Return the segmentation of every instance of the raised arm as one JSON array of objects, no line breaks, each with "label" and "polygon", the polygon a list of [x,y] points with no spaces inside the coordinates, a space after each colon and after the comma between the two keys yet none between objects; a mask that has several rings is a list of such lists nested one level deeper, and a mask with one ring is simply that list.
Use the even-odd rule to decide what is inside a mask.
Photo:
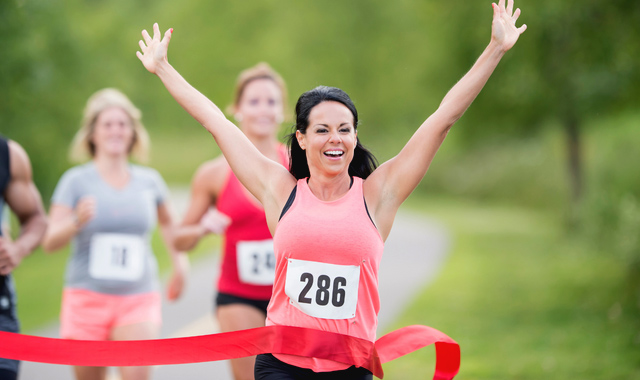
[{"label": "raised arm", "polygon": [[242,132],[230,121],[226,117],[217,106],[187,82],[169,63],[167,57],[167,51],[173,30],[168,30],[162,39],[158,24],[153,25],[154,34],[152,38],[146,31],[142,32],[144,40],[139,43],[141,51],[136,54],[147,70],[159,77],[169,92],[180,105],[212,134],[232,169],[242,183],[263,205],[268,214],[272,211],[277,214],[276,209],[283,206],[289,191],[294,187],[295,181],[285,168],[262,155]]},{"label": "raised arm", "polygon": [[505,8],[505,0],[500,0],[498,4],[492,3],[493,11],[492,33],[490,42],[468,73],[447,93],[437,110],[421,125],[398,155],[381,165],[365,182],[365,197],[381,232],[390,230],[394,215],[400,205],[417,186],[424,176],[432,160],[453,124],[460,118],[482,89],[505,53],[515,44],[520,34],[526,30],[526,24],[518,28],[514,25],[520,14],[520,9],[513,10],[513,0],[509,0]]}]

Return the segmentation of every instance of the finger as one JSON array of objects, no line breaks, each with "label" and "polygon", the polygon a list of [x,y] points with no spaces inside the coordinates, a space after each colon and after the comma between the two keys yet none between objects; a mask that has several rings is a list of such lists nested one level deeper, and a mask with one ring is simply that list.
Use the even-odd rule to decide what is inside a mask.
[{"label": "finger", "polygon": [[162,42],[163,43],[164,43],[167,47],[169,43],[173,32],[173,28],[171,28],[165,32]]},{"label": "finger", "polygon": [[143,54],[138,51],[136,51],[136,55],[139,59],[139,60],[143,61]]},{"label": "finger", "polygon": [[513,14],[513,10],[514,0],[508,0],[507,5],[507,6],[506,10],[508,15],[511,16]]},{"label": "finger", "polygon": [[499,17],[499,7],[496,3],[492,3],[492,4],[494,19]]},{"label": "finger", "polygon": [[505,10],[505,0],[499,0],[499,3],[498,4],[501,12]]},{"label": "finger", "polygon": [[141,32],[143,33],[141,33],[147,45],[149,45],[151,43],[152,39],[146,29]]},{"label": "finger", "polygon": [[522,11],[518,8],[517,8],[514,13],[513,16],[513,22],[515,23],[519,17],[521,12]]},{"label": "finger", "polygon": [[154,37],[153,35],[154,40],[160,40],[161,33],[160,32],[158,23],[154,23],[153,27],[154,35]]},{"label": "finger", "polygon": [[139,45],[142,51],[145,51],[147,47],[145,43],[143,42],[145,41],[140,40],[139,43]]},{"label": "finger", "polygon": [[521,34],[527,29],[527,26],[528,25],[524,24],[519,28],[517,29],[520,35]]}]

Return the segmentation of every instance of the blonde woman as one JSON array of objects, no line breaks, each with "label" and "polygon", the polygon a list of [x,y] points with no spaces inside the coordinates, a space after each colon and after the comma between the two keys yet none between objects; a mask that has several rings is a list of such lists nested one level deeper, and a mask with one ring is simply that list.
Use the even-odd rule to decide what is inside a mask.
[{"label": "blonde woman", "polygon": [[[192,249],[203,236],[210,233],[224,233],[223,254],[215,299],[216,315],[221,332],[240,330],[265,326],[266,311],[271,295],[275,271],[275,261],[272,238],[262,205],[240,182],[233,172],[224,156],[220,156],[201,165],[192,181],[191,200],[176,239],[176,247],[185,250]],[[277,140],[277,133],[284,116],[284,106],[286,102],[286,88],[282,77],[264,62],[242,71],[237,80],[233,104],[228,110],[235,118],[240,128],[256,148],[266,157],[288,168],[287,148]],[[235,380],[253,380],[255,356],[230,360]],[[218,212],[207,212],[212,207],[216,207]]]},{"label": "blonde woman", "polygon": [[[56,251],[72,242],[72,252],[67,266],[61,312],[61,337],[65,339],[92,340],[134,340],[158,338],[161,319],[161,306],[156,259],[151,250],[150,237],[158,222],[171,257],[173,271],[167,296],[171,300],[178,298],[182,290],[187,263],[185,255],[176,251],[172,245],[174,231],[168,205],[168,191],[163,179],[155,170],[128,162],[131,155],[139,161],[145,160],[150,140],[141,122],[141,113],[124,94],[114,89],[103,89],[90,97],[85,108],[83,122],[72,143],[71,156],[73,160],[91,159],[87,163],[71,168],[62,176],[53,194],[49,216],[50,224],[43,242],[43,248],[49,252]],[[74,367],[77,380],[105,379],[106,367]],[[124,367],[120,369],[122,380],[144,380],[150,377],[150,367]]]}]

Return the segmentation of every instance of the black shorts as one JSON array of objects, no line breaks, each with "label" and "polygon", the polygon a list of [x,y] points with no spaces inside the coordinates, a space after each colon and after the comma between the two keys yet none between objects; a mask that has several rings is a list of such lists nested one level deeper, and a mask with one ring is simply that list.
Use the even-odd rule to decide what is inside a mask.
[{"label": "black shorts", "polygon": [[215,298],[214,302],[216,306],[219,306],[235,304],[242,304],[251,306],[258,309],[266,315],[267,313],[267,307],[269,303],[269,300],[257,300],[240,297],[233,295],[225,293],[218,293]]},{"label": "black shorts", "polygon": [[17,378],[17,372],[0,368],[0,380],[16,380]]},{"label": "black shorts", "polygon": [[[19,333],[19,325],[16,314],[15,303],[15,297],[13,287],[13,282],[9,276],[0,276],[0,331],[3,331],[15,333]],[[19,361],[10,359],[0,358],[0,380],[11,379],[15,379],[19,368]]]},{"label": "black shorts", "polygon": [[369,380],[373,379],[372,373],[365,368],[352,366],[344,370],[327,372],[315,372],[310,369],[302,368],[290,365],[279,360],[270,354],[261,354],[256,357],[255,368],[254,372],[255,376],[255,380]]}]

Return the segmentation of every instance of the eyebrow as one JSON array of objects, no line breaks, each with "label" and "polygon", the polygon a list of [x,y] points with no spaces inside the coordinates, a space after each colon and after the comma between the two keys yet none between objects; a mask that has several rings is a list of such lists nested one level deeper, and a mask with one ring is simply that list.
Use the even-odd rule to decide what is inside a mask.
[{"label": "eyebrow", "polygon": [[[347,125],[351,126],[351,123],[347,122],[343,122],[345,123],[342,123],[337,127],[341,127]],[[322,124],[318,123],[320,124],[315,124],[314,127],[317,126],[329,127],[330,126],[326,124]]]}]

